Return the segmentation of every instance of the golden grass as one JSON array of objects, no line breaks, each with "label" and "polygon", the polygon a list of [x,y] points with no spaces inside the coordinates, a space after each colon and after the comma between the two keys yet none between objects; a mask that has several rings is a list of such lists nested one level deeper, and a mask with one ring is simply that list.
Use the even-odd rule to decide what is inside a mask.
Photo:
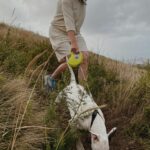
[{"label": "golden grass", "polygon": [[[12,150],[15,149],[20,149],[22,145],[26,145],[25,143],[23,144],[23,143],[25,136],[21,136],[21,131],[24,130],[30,131],[27,134],[27,138],[29,134],[30,140],[35,139],[36,136],[38,140],[42,138],[39,138],[45,136],[45,132],[44,131],[42,132],[38,134],[38,129],[39,128],[43,126],[43,118],[45,114],[45,111],[38,111],[41,109],[38,105],[38,101],[36,101],[36,96],[35,89],[38,82],[44,70],[53,54],[53,52],[44,63],[40,65],[36,68],[32,68],[34,64],[41,57],[48,51],[46,50],[45,50],[34,58],[29,64],[26,70],[26,73],[31,71],[31,68],[34,69],[31,75],[29,82],[26,81],[28,80],[26,77],[9,81],[8,82],[8,83],[3,86],[2,90],[3,96],[2,100],[6,100],[5,101],[1,106],[2,108],[6,108],[10,109],[9,115],[7,112],[6,122],[5,124],[5,120],[2,124],[4,125],[3,129],[3,137],[4,139],[6,134],[7,136],[7,132],[8,126],[13,128],[11,130],[12,141],[9,140],[9,144],[7,143],[8,148]],[[1,31],[0,37],[2,40],[6,40],[11,39],[11,48],[14,47],[18,46],[18,42],[16,42],[16,40],[20,39],[24,41],[27,45],[29,48],[31,43],[32,46],[33,45],[37,43],[43,42],[43,40],[49,41],[48,40],[47,38],[46,38],[33,33],[33,32],[26,31],[22,29],[18,29],[14,27],[13,28],[6,25],[0,24]],[[32,89],[28,87],[30,83],[29,83],[37,71],[38,73],[37,77],[36,75],[35,83]],[[23,126],[26,124],[30,124],[35,127],[37,126],[38,128],[33,128],[35,129],[26,128],[29,126]],[[33,114],[36,113],[35,115],[40,118],[38,118],[34,117]],[[49,129],[47,127],[43,128],[45,130]],[[5,118],[5,115],[0,117]],[[32,144],[27,143],[27,145],[32,145]],[[0,143],[0,147],[2,144],[4,143]],[[20,144],[20,148],[18,148],[19,146]],[[40,140],[39,143],[41,144]]]},{"label": "golden grass", "polygon": [[[0,142],[1,149],[21,150],[32,149],[30,150],[38,149],[42,143],[48,143],[49,138],[48,135],[49,130],[55,130],[55,124],[49,124],[52,126],[46,126],[44,120],[46,112],[47,106],[44,106],[42,110],[39,103],[40,99],[40,95],[37,95],[36,86],[42,82],[39,81],[45,70],[48,63],[53,56],[54,52],[50,55],[46,61],[38,65],[37,64],[38,60],[48,51],[47,49],[42,52],[38,54],[30,61],[26,69],[24,78],[19,78],[12,80],[8,80],[6,84],[0,89],[0,94],[2,93],[0,102],[0,106],[2,109],[0,112],[0,118],[1,120],[0,124],[2,131],[0,131],[4,140],[9,134],[9,140],[6,140],[6,142]],[[119,118],[121,113],[129,114],[132,109],[137,109],[132,100],[131,96],[139,83],[139,79],[147,72],[142,70],[140,70],[130,64],[127,64],[104,57],[93,54],[91,54],[92,58],[91,64],[104,64],[106,71],[111,72],[116,74],[119,83],[113,87],[114,86],[109,85],[105,85],[104,88],[105,95],[112,95],[113,100],[111,101],[111,105],[108,104],[108,110],[112,112],[111,116]],[[46,38],[25,30],[16,28],[15,27],[11,28],[7,25],[3,24],[0,24],[0,40],[6,40],[7,38],[11,39],[11,47],[16,47],[20,45],[15,41],[19,39],[23,40],[29,49],[33,44],[35,44],[43,41],[48,41],[48,39]],[[131,116],[130,121],[134,122],[140,118],[142,119],[144,103],[136,113],[138,115]],[[64,131],[57,140],[59,140],[57,144],[56,149],[58,149],[70,125],[66,123],[66,127]],[[33,80],[35,81],[33,87],[29,88],[30,84]],[[88,91],[90,87],[87,85]],[[8,36],[9,32],[11,34]],[[117,94],[114,92],[117,91]],[[42,99],[43,101],[46,99]],[[99,102],[102,103],[103,101]]]},{"label": "golden grass", "polygon": [[[32,144],[35,143],[39,142],[40,145],[42,143],[41,138],[41,137],[45,138],[44,135],[45,130],[53,130],[53,128],[46,127],[44,124],[43,119],[45,115],[45,113],[40,107],[38,104],[38,100],[36,94],[31,90],[33,89],[28,88],[28,85],[25,79],[17,79],[10,81],[2,87],[2,96],[6,99],[0,108],[4,108],[9,111],[1,113],[1,119],[4,119],[2,125],[3,125],[2,130],[3,139],[5,139],[5,136],[7,136],[7,134],[11,134],[7,131],[11,131],[13,133],[9,136],[14,138],[11,142],[11,137],[7,143],[0,143],[1,148],[4,147],[8,146],[9,149],[24,149],[32,147]],[[32,107],[29,109],[32,109],[31,114],[32,115],[28,114],[29,98],[31,95],[32,92],[32,99],[30,98],[30,102],[32,103]],[[23,136],[22,134],[22,129],[24,132]],[[7,119],[5,121],[4,117],[5,118]],[[38,131],[41,130],[41,132]]]},{"label": "golden grass", "polygon": [[[51,54],[48,58],[45,64],[39,74],[33,87],[30,94],[29,93],[29,97],[26,103],[26,105],[23,113],[21,117],[21,119],[19,123],[20,124],[16,124],[16,129],[17,127],[20,128],[21,127],[26,113],[27,111],[28,106],[30,102],[32,99],[32,97],[35,91],[35,88],[40,78],[40,77],[42,74],[45,68],[53,54]],[[13,150],[15,145],[16,140],[20,130],[15,131],[17,130],[15,130],[13,137],[11,148],[11,150]]]},{"label": "golden grass", "polygon": [[[23,115],[24,108],[30,92],[30,89],[27,89],[27,87],[26,82],[20,79],[17,79],[10,81],[5,85],[3,86],[2,91],[4,98],[6,99],[2,105],[2,107],[9,109],[10,109],[9,115],[8,113],[7,115],[12,118],[10,121],[8,118],[6,124],[11,123],[14,127],[16,123],[17,126],[17,122],[19,122],[21,118],[20,118],[22,113]],[[17,130],[14,128],[12,128],[12,130]],[[3,136],[5,134],[4,132]],[[3,117],[5,116],[0,116]],[[7,131],[6,128],[5,130]]]},{"label": "golden grass", "polygon": [[17,38],[18,39],[21,38],[23,39],[29,44],[31,43],[32,45],[35,41],[36,43],[38,42],[42,42],[44,40],[48,40],[48,39],[38,34],[36,34],[31,31],[23,30],[25,29],[15,27],[15,26],[13,27],[3,23],[0,23],[0,32],[1,30],[0,35],[1,38],[6,38],[7,33],[8,35],[8,29],[12,34],[11,33],[10,37],[12,41],[12,43],[17,43],[15,42]]}]

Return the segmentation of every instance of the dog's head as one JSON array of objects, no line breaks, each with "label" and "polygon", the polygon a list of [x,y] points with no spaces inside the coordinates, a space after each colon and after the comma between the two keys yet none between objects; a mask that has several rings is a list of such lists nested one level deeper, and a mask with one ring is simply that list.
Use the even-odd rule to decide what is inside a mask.
[{"label": "dog's head", "polygon": [[90,130],[91,136],[91,146],[92,150],[109,150],[109,146],[108,137],[106,130],[104,119],[102,116],[103,115],[101,111],[99,109],[99,115],[98,113],[92,125]]}]

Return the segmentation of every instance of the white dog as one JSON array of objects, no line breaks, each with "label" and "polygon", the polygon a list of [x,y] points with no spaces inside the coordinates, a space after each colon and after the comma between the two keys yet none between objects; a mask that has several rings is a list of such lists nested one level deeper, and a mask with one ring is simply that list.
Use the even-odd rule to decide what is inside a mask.
[{"label": "white dog", "polygon": [[[94,101],[91,94],[88,94],[84,88],[81,85],[77,84],[75,78],[72,68],[68,65],[71,75],[71,81],[69,85],[60,92],[56,99],[56,102],[58,102],[62,99],[65,99],[67,103],[68,108],[70,112],[71,118],[70,123],[75,124],[76,124],[77,128],[80,129],[87,130],[90,132],[91,136],[91,146],[92,150],[109,150],[108,133],[107,135],[105,124],[105,120],[102,112],[98,106]],[[77,146],[77,150],[84,150],[84,148],[81,142],[82,141],[78,141]]]}]

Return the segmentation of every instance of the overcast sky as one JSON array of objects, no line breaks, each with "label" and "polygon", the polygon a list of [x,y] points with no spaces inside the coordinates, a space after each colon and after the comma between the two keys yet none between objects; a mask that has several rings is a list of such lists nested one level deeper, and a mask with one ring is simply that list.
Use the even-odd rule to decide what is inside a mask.
[{"label": "overcast sky", "polygon": [[[150,0],[88,0],[87,5],[87,12],[85,21],[81,31],[87,43],[89,49],[98,53],[102,55],[116,59],[123,60],[142,60],[145,58],[150,58]],[[28,29],[43,35],[48,36],[49,28],[51,22],[55,13],[56,5],[58,0],[0,0],[0,22],[4,22]]]}]

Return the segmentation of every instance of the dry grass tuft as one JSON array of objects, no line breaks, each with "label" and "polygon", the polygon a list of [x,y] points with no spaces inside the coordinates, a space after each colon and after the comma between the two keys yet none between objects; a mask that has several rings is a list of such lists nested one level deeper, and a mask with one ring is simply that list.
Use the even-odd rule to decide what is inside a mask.
[{"label": "dry grass tuft", "polygon": [[[2,139],[0,143],[1,150],[6,149],[9,147],[9,149],[14,149],[14,148],[18,150],[23,149],[37,149],[37,147],[42,145],[42,141],[44,143],[46,137],[45,136],[45,130],[49,129],[47,127],[46,129],[43,119],[45,115],[45,110],[41,109],[40,105],[38,101],[38,98],[34,92],[32,98],[28,106],[25,116],[24,116],[22,124],[19,123],[21,122],[29,97],[30,93],[31,95],[31,90],[28,86],[26,81],[22,79],[15,79],[11,81],[10,81],[3,86],[1,91],[1,95],[0,106],[1,107],[0,112],[0,122],[2,129],[0,133]],[[16,138],[13,147],[12,146],[12,139],[14,139],[14,137]]]},{"label": "dry grass tuft", "polygon": [[41,42],[44,40],[48,40],[48,39],[38,34],[33,33],[32,31],[28,31],[21,28],[18,28],[14,26],[14,27],[8,25],[4,23],[0,23],[0,39],[8,38],[7,37],[8,32],[9,32],[13,33],[10,35],[10,37],[15,46],[16,40],[16,39],[20,39],[21,38],[25,40],[26,42],[26,43],[30,44],[34,44],[38,42],[40,43]]}]

